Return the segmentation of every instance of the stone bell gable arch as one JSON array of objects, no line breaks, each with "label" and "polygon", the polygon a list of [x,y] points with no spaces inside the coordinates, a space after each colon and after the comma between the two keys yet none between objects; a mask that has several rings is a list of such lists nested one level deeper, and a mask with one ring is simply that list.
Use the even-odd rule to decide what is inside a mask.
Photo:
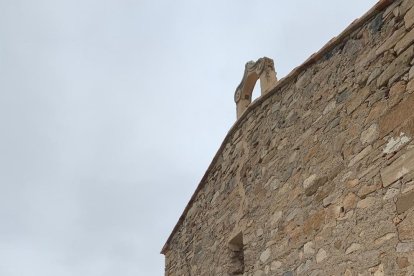
[{"label": "stone bell gable arch", "polygon": [[252,61],[246,62],[244,74],[241,82],[236,89],[234,98],[236,103],[237,114],[237,118],[241,118],[240,117],[250,104],[252,101],[252,94],[256,83],[260,78],[261,95],[263,95],[270,91],[275,85],[277,81],[277,79],[273,60],[267,57],[259,58],[256,62]]}]

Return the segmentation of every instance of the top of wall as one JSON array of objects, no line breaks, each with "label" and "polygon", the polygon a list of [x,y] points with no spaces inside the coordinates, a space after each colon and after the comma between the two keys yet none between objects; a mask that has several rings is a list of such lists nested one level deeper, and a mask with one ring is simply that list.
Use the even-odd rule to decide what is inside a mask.
[{"label": "top of wall", "polygon": [[232,135],[242,126],[253,110],[260,106],[262,102],[276,94],[285,86],[289,83],[296,80],[299,75],[312,65],[324,58],[324,56],[334,49],[336,47],[346,41],[351,34],[394,2],[393,0],[381,0],[365,14],[350,25],[339,35],[331,40],[316,53],[312,55],[302,64],[296,68],[284,78],[280,80],[274,88],[268,93],[259,98],[250,105],[240,118],[236,121],[227,134],[200,182],[187,205],[161,251],[164,255],[168,249],[171,240],[184,220],[199,192],[204,186],[211,170],[221,154]]}]

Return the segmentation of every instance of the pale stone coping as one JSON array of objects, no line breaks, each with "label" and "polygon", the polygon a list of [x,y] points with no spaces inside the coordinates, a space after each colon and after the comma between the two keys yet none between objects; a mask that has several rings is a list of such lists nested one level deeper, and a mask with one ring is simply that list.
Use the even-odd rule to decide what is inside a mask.
[{"label": "pale stone coping", "polygon": [[288,75],[277,82],[275,87],[270,91],[257,99],[252,103],[248,107],[232,126],[228,132],[222,143],[192,196],[162,249],[160,253],[165,255],[171,240],[181,224],[192,205],[198,193],[203,187],[209,173],[214,166],[217,160],[224,149],[228,141],[234,132],[238,130],[240,126],[246,119],[249,114],[257,107],[267,99],[281,90],[286,85],[293,80],[302,72],[318,61],[322,59],[324,55],[333,49],[343,41],[348,36],[357,29],[361,27],[372,18],[396,1],[393,0],[381,0],[361,17],[355,20],[343,31],[337,36],[333,38],[327,43],[317,52],[313,54],[302,64],[291,71]]}]

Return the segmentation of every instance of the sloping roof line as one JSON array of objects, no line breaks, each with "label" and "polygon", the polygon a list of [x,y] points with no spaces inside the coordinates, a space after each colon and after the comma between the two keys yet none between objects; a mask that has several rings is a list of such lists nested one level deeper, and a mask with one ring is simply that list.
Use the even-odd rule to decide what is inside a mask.
[{"label": "sloping roof line", "polygon": [[234,124],[230,129],[217,152],[196,189],[187,205],[174,228],[162,249],[160,254],[165,254],[169,246],[169,244],[174,235],[185,218],[195,199],[198,193],[204,186],[208,175],[219,157],[223,151],[225,146],[232,135],[246,119],[250,112],[260,105],[264,101],[276,93],[281,88],[289,82],[296,78],[299,74],[321,59],[330,51],[343,42],[350,34],[363,25],[394,2],[394,0],[381,0],[361,17],[355,20],[339,35],[333,38],[321,48],[318,52],[313,54],[302,64],[294,69],[285,77],[278,81],[275,87],[268,93],[256,99],[246,110],[243,114]]}]

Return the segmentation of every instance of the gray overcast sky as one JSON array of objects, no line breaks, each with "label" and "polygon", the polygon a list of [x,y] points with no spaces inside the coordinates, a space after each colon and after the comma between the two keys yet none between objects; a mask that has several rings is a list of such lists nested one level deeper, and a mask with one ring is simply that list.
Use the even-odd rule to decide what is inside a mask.
[{"label": "gray overcast sky", "polygon": [[159,253],[224,137],[235,120],[234,91],[241,79],[245,62],[267,56],[274,59],[279,78],[285,75],[375,4],[375,0],[259,1],[231,0],[192,1],[118,0],[0,0],[0,276],[74,276],[163,275],[164,259]]}]

